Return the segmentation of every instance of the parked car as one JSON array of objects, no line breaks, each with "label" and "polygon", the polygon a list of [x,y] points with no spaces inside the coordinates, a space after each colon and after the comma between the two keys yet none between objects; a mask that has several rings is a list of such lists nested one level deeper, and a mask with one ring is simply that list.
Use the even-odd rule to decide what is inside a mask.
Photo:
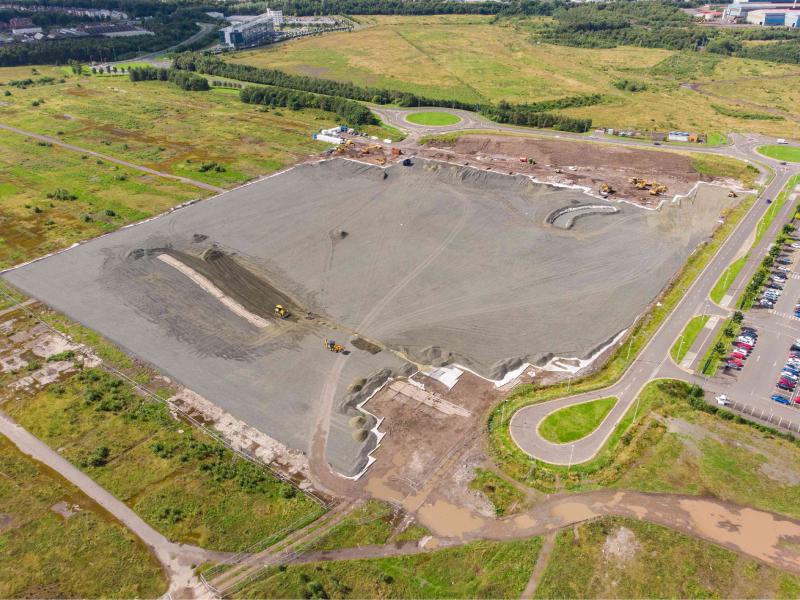
[{"label": "parked car", "polygon": [[781,395],[777,394],[776,394],[772,396],[772,400],[773,400],[781,404],[788,405],[790,404],[790,401],[785,397]]},{"label": "parked car", "polygon": [[725,406],[726,406],[730,404],[730,402],[726,395],[722,394],[715,397],[716,402],[720,405]]},{"label": "parked car", "polygon": [[725,363],[726,368],[737,370],[741,370],[742,369],[742,365],[741,364],[737,364],[729,361]]},{"label": "parked car", "polygon": [[777,388],[787,391],[793,391],[795,386],[780,382],[779,381],[776,385]]},{"label": "parked car", "polygon": [[780,265],[776,267],[777,269],[778,270],[784,272],[791,272],[791,271],[788,267]]}]

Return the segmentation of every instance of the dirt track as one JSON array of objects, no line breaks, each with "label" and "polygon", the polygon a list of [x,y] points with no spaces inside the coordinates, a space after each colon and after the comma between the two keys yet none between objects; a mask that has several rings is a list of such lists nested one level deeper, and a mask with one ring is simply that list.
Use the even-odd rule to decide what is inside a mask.
[{"label": "dirt track", "polygon": [[[699,174],[691,166],[691,158],[672,152],[658,152],[650,150],[609,144],[604,145],[565,140],[481,134],[461,135],[455,142],[432,142],[421,148],[419,155],[431,158],[449,159],[461,162],[466,158],[474,165],[493,164],[498,169],[507,168],[516,172],[529,174],[543,181],[584,186],[597,193],[601,183],[609,183],[616,191],[610,198],[633,200],[645,206],[655,206],[662,198],[687,194],[698,181],[711,181],[710,177]],[[668,194],[654,198],[647,190],[638,190],[628,182],[630,177],[639,177],[668,186]],[[537,163],[532,165],[521,162],[520,157],[533,159]]]}]

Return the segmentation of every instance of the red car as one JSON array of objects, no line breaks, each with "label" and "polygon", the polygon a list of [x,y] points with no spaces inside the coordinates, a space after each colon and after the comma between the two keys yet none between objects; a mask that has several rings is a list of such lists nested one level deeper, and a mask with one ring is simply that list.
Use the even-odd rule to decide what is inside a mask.
[{"label": "red car", "polygon": [[739,367],[743,367],[743,363],[740,358],[733,356],[731,356],[727,358],[727,363],[732,363]]},{"label": "red car", "polygon": [[747,355],[742,352],[739,352],[735,351],[731,353],[731,357],[734,358],[744,361],[747,357]]},{"label": "red car", "polygon": [[796,386],[796,382],[793,381],[787,378],[781,378],[778,383],[779,386],[785,386],[793,390]]},{"label": "red car", "polygon": [[745,349],[749,351],[753,350],[753,345],[745,343],[746,342],[737,342],[733,344],[735,345],[734,346]]}]

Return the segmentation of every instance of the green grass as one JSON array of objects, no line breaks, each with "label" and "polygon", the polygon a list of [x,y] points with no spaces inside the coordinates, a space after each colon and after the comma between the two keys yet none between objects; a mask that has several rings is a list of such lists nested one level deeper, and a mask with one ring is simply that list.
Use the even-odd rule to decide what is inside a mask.
[{"label": "green grass", "polygon": [[562,444],[572,442],[582,438],[594,431],[602,422],[617,401],[617,397],[607,397],[562,408],[548,415],[541,423],[538,430],[543,438],[552,442]]},{"label": "green grass", "polygon": [[[535,598],[724,598],[728,597],[795,598],[800,594],[800,577],[764,565],[754,560],[745,558],[734,552],[665,527],[633,519],[607,517],[580,525],[577,529],[566,529],[559,532],[548,566],[535,593]],[[619,548],[622,552],[616,553],[608,548]],[[625,539],[624,543],[614,544],[618,539]]]},{"label": "green grass", "polygon": [[[224,187],[229,187],[287,166],[308,155],[323,151],[326,145],[312,140],[311,133],[335,124],[338,118],[334,114],[316,110],[271,109],[242,103],[237,94],[221,87],[207,92],[187,92],[168,82],[130,82],[127,77],[69,76],[64,84],[31,87],[25,90],[13,89],[11,97],[3,97],[3,122],[25,130],[55,136],[70,143],[139,164]],[[201,171],[202,164],[215,162],[223,167],[224,171]],[[0,69],[0,83],[17,70]],[[44,100],[38,107],[32,106],[32,100]]]},{"label": "green grass", "polygon": [[494,472],[484,469],[476,469],[475,477],[470,483],[469,487],[474,490],[479,491],[491,502],[494,507],[496,516],[501,517],[510,514],[519,510],[525,506],[525,495],[516,488]]},{"label": "green grass", "polygon": [[675,342],[669,351],[673,361],[677,364],[680,364],[686,354],[692,347],[699,333],[704,328],[710,317],[707,315],[700,315],[692,318],[686,326],[681,336]]},{"label": "green grass", "polygon": [[746,263],[750,255],[746,254],[741,257],[729,265],[717,281],[711,291],[710,296],[711,300],[717,304],[720,304],[730,287],[736,279],[739,273]]},{"label": "green grass", "polygon": [[[322,508],[305,495],[277,479],[267,471],[235,456],[222,445],[195,428],[172,418],[165,405],[148,400],[135,393],[129,385],[100,370],[89,369],[34,394],[9,396],[3,408],[30,431],[120,499],[170,539],[214,549],[233,551],[240,550],[262,538],[282,532],[292,525],[308,522],[321,514]],[[104,447],[108,457],[99,463],[93,460]]]},{"label": "green grass", "polygon": [[[17,450],[9,441],[0,435],[0,521],[0,597],[105,597],[109,598],[158,597],[167,591],[167,583],[159,564],[142,543],[104,510],[61,477]],[[66,518],[54,511],[52,506],[64,501],[74,514]]]},{"label": "green grass", "polygon": [[766,145],[758,148],[757,151],[766,156],[779,160],[790,162],[800,162],[800,148],[786,145]]},{"label": "green grass", "polygon": [[[647,437],[647,425],[643,431],[634,427],[632,432],[626,431],[633,423],[633,411],[628,411],[606,445],[593,460],[572,469],[564,478],[557,467],[536,461],[520,450],[509,434],[509,422],[514,413],[524,406],[557,398],[567,395],[566,384],[539,388],[533,385],[522,385],[504,402],[497,405],[489,415],[489,453],[497,466],[511,477],[540,489],[551,491],[565,486],[571,488],[585,487],[590,482],[605,481],[615,476],[607,467],[615,457],[619,441],[624,437]],[[690,257],[661,296],[658,303],[637,322],[625,343],[612,355],[598,372],[571,383],[571,393],[577,394],[604,388],[618,380],[633,359],[684,295],[686,291],[753,204],[755,196],[749,195],[740,200],[739,204],[724,215],[723,222],[715,231],[708,242],[700,246]]]},{"label": "green grass", "polygon": [[390,504],[376,500],[370,500],[354,511],[319,539],[309,545],[305,550],[332,550],[364,545],[377,545],[387,543],[394,530],[396,512]]},{"label": "green grass", "polygon": [[[155,177],[128,168],[83,157],[80,153],[49,145],[43,145],[21,135],[0,131],[0,170],[4,173],[0,186],[0,268],[5,268],[71,245],[76,242],[111,231],[125,224],[152,216],[188,200],[207,196],[211,193],[176,181]],[[66,190],[72,199],[47,198],[59,189]]]},{"label": "green grass", "polygon": [[508,542],[476,542],[460,547],[409,556],[366,560],[335,561],[282,567],[270,567],[244,589],[233,596],[237,598],[280,598],[341,597],[364,598],[518,598],[524,589],[536,560],[541,546],[540,537],[527,540]]},{"label": "green grass", "polygon": [[[783,81],[775,76],[794,72],[794,66],[701,53],[621,46],[616,48],[577,48],[540,43],[536,33],[542,19],[513,18],[509,19],[472,15],[439,15],[410,17],[386,16],[364,18],[359,30],[304,39],[226,56],[228,60],[305,75],[415,93],[425,97],[474,103],[509,101],[517,104],[599,92],[608,100],[598,105],[564,110],[563,114],[591,118],[596,126],[660,131],[681,130],[701,132],[755,131],[776,137],[800,137],[800,127],[794,119],[782,121],[741,119],[739,113],[721,114],[712,107],[714,103],[735,106],[741,99],[748,100],[749,94],[735,94],[724,102],[680,86],[679,82],[709,83],[745,77],[759,86]],[[647,90],[633,94],[616,89],[613,84],[622,78],[645,82]],[[792,91],[775,85],[775,97],[765,103],[795,105]]]},{"label": "green grass", "polygon": [[692,157],[692,166],[698,173],[712,177],[730,178],[739,180],[746,188],[751,189],[755,188],[755,182],[759,172],[757,168],[742,161],[728,157],[708,154],[704,155],[693,154]]},{"label": "green grass", "polygon": [[[736,337],[739,327],[730,318],[723,322],[716,335],[709,345],[703,357],[699,363],[701,373],[705,375],[711,376],[715,375],[721,363],[730,350],[730,343]],[[717,345],[721,343],[724,347],[724,351],[721,353],[717,351]],[[733,335],[728,335],[725,331],[729,329],[734,332]]]},{"label": "green grass", "polygon": [[412,113],[406,116],[406,120],[412,123],[429,126],[444,126],[456,124],[462,120],[459,117],[450,113],[431,111],[420,112]]}]

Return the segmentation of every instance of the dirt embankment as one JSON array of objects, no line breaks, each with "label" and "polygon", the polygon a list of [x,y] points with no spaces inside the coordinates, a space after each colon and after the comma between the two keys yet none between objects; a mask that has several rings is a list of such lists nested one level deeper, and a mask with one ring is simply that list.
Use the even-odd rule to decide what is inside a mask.
[{"label": "dirt embankment", "polygon": [[[484,166],[499,170],[531,175],[542,182],[585,186],[597,194],[602,183],[609,184],[615,191],[608,197],[634,201],[645,206],[655,206],[664,197],[687,194],[698,181],[711,181],[710,177],[698,173],[692,166],[691,157],[669,152],[656,152],[651,150],[562,140],[525,138],[512,136],[484,135],[462,135],[455,142],[432,141],[419,151],[420,156],[462,163],[467,162],[476,167]],[[639,190],[628,181],[632,176],[668,186],[666,194],[653,197],[647,189]]]}]

